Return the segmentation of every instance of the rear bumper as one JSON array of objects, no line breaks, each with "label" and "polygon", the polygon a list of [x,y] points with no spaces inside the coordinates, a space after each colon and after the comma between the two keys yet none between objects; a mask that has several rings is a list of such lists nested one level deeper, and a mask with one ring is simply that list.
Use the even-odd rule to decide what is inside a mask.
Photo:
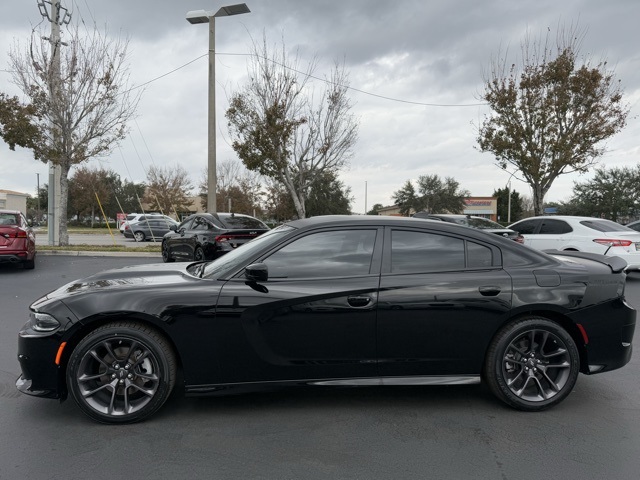
[{"label": "rear bumper", "polygon": [[630,361],[633,349],[632,345],[636,322],[636,310],[622,299],[617,299],[612,301],[586,308],[570,315],[574,322],[581,325],[586,333],[589,342],[582,347],[586,355],[582,362],[581,369],[582,373],[594,374],[614,370],[622,367]]},{"label": "rear bumper", "polygon": [[0,263],[22,263],[28,261],[29,259],[27,252],[19,252],[14,253],[14,252],[10,253],[0,252]]}]

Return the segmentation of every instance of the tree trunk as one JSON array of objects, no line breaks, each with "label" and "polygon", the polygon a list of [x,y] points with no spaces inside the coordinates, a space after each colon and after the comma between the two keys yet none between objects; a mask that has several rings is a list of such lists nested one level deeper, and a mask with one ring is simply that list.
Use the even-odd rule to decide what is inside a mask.
[{"label": "tree trunk", "polygon": [[544,202],[545,190],[542,186],[538,184],[533,184],[533,198],[534,216],[539,216],[544,214]]}]

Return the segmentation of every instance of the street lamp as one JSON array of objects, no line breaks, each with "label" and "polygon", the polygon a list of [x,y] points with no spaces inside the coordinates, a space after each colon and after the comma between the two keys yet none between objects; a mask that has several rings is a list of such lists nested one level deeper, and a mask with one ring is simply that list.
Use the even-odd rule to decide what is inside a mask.
[{"label": "street lamp", "polygon": [[216,169],[216,125],[215,102],[215,17],[219,17],[250,13],[248,6],[245,3],[227,6],[221,7],[215,14],[211,11],[200,10],[190,11],[186,14],[186,18],[189,23],[194,24],[209,23],[209,52],[208,95],[208,170],[207,186],[208,190],[207,201],[207,211],[214,214],[217,210],[216,199],[217,184]]}]

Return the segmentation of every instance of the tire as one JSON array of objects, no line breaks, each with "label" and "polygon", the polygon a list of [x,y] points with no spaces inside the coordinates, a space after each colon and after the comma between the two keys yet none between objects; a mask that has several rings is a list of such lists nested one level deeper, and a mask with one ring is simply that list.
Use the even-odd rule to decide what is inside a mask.
[{"label": "tire", "polygon": [[484,368],[484,378],[493,394],[510,406],[523,411],[540,411],[551,407],[559,403],[569,395],[575,385],[579,373],[580,363],[579,353],[575,343],[569,333],[556,323],[540,317],[528,317],[508,324],[497,333],[490,345],[486,356]]},{"label": "tire", "polygon": [[195,248],[193,260],[197,262],[206,260],[203,248],[199,246]]},{"label": "tire", "polygon": [[146,238],[144,232],[138,231],[134,233],[134,237],[135,241],[139,242],[143,242],[145,239]]},{"label": "tire", "polygon": [[157,331],[142,324],[122,321],[107,324],[95,330],[82,339],[72,352],[66,373],[69,391],[75,402],[84,413],[98,422],[112,424],[121,424],[138,422],[155,413],[166,401],[174,387],[176,375],[176,364],[175,357],[169,344]]},{"label": "tire", "polygon": [[23,264],[23,269],[27,270],[31,270],[35,268],[35,254],[32,260],[26,260]]},{"label": "tire", "polygon": [[171,256],[169,246],[165,243],[167,242],[163,242],[162,245],[161,249],[162,255],[162,259],[164,263],[170,263],[175,261],[175,259]]}]

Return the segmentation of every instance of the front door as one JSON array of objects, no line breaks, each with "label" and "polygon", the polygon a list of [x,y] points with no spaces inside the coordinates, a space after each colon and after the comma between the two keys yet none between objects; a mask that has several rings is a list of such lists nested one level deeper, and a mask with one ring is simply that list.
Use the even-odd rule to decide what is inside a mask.
[{"label": "front door", "polygon": [[376,360],[376,319],[381,249],[381,232],[374,228],[351,230],[326,230],[313,232],[296,238],[278,250],[260,259],[268,268],[269,280],[264,282],[247,282],[242,275],[226,283],[221,291],[216,312],[216,321],[234,333],[224,345],[221,358],[222,382],[246,382],[276,380],[337,380],[347,377],[371,377],[377,375]]}]

